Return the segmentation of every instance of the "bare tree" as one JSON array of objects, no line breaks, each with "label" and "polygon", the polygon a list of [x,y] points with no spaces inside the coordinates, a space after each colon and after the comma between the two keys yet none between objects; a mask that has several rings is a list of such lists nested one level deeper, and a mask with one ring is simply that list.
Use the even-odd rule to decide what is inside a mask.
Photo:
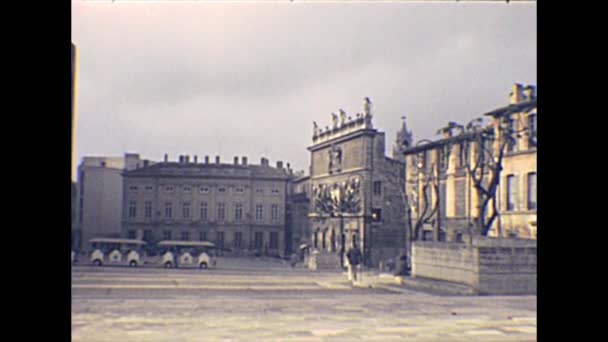
[{"label": "bare tree", "polygon": [[475,235],[487,236],[499,214],[496,197],[497,192],[500,182],[500,178],[503,167],[503,160],[510,146],[514,146],[524,130],[518,129],[516,123],[510,115],[505,115],[497,119],[499,121],[495,128],[487,127],[482,127],[483,118],[476,118],[468,123],[463,133],[470,133],[470,138],[465,139],[463,146],[465,150],[465,167],[478,197],[478,214],[475,219]]}]

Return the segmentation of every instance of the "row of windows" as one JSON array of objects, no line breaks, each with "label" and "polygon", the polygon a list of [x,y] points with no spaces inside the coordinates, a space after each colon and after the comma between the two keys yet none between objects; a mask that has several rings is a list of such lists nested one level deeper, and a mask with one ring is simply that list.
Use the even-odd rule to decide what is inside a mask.
[{"label": "row of windows", "polygon": [[[211,192],[210,187],[203,186],[199,188],[199,193],[206,194]],[[182,193],[192,193],[193,190],[191,186],[182,186]],[[175,186],[164,186],[164,191],[170,193],[175,192]],[[128,190],[131,192],[136,192],[139,190],[139,186],[135,185],[131,185]],[[235,193],[244,193],[245,191],[244,187],[235,187],[234,190]],[[229,189],[226,187],[218,187],[217,192],[220,193],[226,193]],[[147,185],[143,187],[145,190],[150,192],[154,190],[154,186]],[[271,189],[271,194],[275,195],[279,195],[280,193],[279,189]],[[264,189],[258,188],[254,191],[257,193],[263,193]]]},{"label": "row of windows", "polygon": [[[264,232],[254,232],[253,248],[263,248],[264,246],[263,242]],[[233,234],[232,246],[237,247],[244,247],[243,240],[243,233],[238,231]],[[270,232],[269,248],[273,249],[277,249],[279,239],[278,232]],[[217,246],[221,247],[225,247],[225,233],[221,231],[216,232],[215,241]],[[187,241],[191,241],[191,235],[189,231],[182,231],[179,236],[180,240]],[[169,230],[163,230],[163,240],[173,240],[173,231]],[[145,241],[152,241],[152,230],[144,230],[143,239]],[[204,231],[199,233],[198,237],[200,241],[208,241],[207,231]],[[128,238],[132,239],[136,238],[136,230],[128,230]]]},{"label": "row of windows", "polygon": [[[519,196],[519,186],[518,177],[515,175],[508,175],[506,178],[506,211],[512,211],[516,210],[516,203]],[[527,210],[533,210],[537,209],[537,176],[535,172],[527,173],[526,181],[527,197]]]},{"label": "row of windows", "polygon": [[[191,204],[187,202],[182,204],[182,212],[181,218],[186,219],[192,219]],[[225,203],[217,203],[217,220],[226,220],[226,207]],[[243,220],[243,205],[237,202],[234,206],[234,219],[238,221]],[[208,202],[200,202],[200,219],[204,221],[208,220]],[[137,201],[129,201],[128,212],[128,217],[133,218],[137,217]],[[264,220],[264,206],[258,203],[255,207],[255,220],[260,221]],[[164,206],[164,218],[171,219],[173,218],[173,203],[167,202]],[[148,219],[152,219],[152,202],[147,200],[144,204],[144,217]],[[271,220],[275,221],[279,220],[279,204],[271,204]]]}]

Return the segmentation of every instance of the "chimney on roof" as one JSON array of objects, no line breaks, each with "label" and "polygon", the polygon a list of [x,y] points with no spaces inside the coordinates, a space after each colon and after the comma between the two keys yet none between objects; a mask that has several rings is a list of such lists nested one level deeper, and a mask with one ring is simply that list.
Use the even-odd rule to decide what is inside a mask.
[{"label": "chimney on roof", "polygon": [[248,157],[244,156],[243,155],[241,164],[243,165],[247,165],[247,158]]},{"label": "chimney on roof", "polygon": [[216,155],[215,160],[216,164],[218,164],[219,166],[220,162],[220,156],[218,155]]},{"label": "chimney on roof", "polygon": [[165,154],[164,157],[164,162],[168,162],[168,154]]},{"label": "chimney on roof", "polygon": [[185,163],[189,163],[189,158],[190,156],[189,155],[185,155],[184,161]]},{"label": "chimney on roof", "polygon": [[276,168],[278,169],[282,169],[283,167],[283,162],[281,161],[277,161],[276,164]]},{"label": "chimney on roof", "polygon": [[145,159],[144,161],[143,159],[143,166],[145,167],[149,166],[149,160]]},{"label": "chimney on roof", "polygon": [[510,104],[516,104],[522,101],[523,95],[523,85],[516,82],[513,86],[512,91],[510,94]]},{"label": "chimney on roof", "polygon": [[193,161],[196,165],[197,161],[197,155],[194,155],[193,160]]},{"label": "chimney on roof", "polygon": [[234,159],[234,165],[238,165],[238,158],[239,160],[238,156],[235,156]]},{"label": "chimney on roof", "polygon": [[207,154],[204,158],[205,162],[203,163],[208,164],[209,164],[209,157]]},{"label": "chimney on roof", "polygon": [[525,100],[527,100],[528,101],[536,99],[536,87],[531,85],[528,85],[523,88],[524,101]]},{"label": "chimney on roof", "polygon": [[184,156],[183,155],[179,155],[178,160],[178,161],[180,164],[183,163],[184,159]]},{"label": "chimney on roof", "polygon": [[269,160],[267,158],[263,157],[262,157],[260,161],[260,164],[263,166],[268,166],[269,164]]}]

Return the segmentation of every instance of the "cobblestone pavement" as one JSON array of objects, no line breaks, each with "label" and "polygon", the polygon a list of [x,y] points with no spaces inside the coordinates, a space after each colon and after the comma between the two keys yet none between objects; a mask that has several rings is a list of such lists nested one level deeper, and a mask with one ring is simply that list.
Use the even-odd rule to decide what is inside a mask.
[{"label": "cobblestone pavement", "polygon": [[536,296],[437,296],[403,289],[392,291],[387,287],[370,287],[381,277],[364,275],[364,286],[352,287],[340,272],[313,272],[300,268],[293,269],[278,260],[249,260],[222,258],[216,270],[150,269],[75,267],[72,272],[72,341],[536,341]]}]

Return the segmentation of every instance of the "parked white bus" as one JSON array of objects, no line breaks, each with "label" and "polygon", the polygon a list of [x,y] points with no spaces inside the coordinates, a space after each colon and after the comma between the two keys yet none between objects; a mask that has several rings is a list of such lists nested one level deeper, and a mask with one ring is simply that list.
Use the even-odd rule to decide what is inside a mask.
[{"label": "parked white bus", "polygon": [[158,242],[157,246],[159,253],[157,257],[156,263],[161,265],[166,268],[186,268],[197,267],[202,269],[206,269],[216,265],[216,260],[210,255],[214,254],[210,251],[215,249],[215,244],[207,241],[187,241],[166,240]]},{"label": "parked white bus", "polygon": [[89,241],[90,251],[90,262],[94,265],[98,266],[107,265],[127,265],[131,267],[136,267],[143,264],[142,247],[146,244],[143,240],[112,238],[94,238]]}]

